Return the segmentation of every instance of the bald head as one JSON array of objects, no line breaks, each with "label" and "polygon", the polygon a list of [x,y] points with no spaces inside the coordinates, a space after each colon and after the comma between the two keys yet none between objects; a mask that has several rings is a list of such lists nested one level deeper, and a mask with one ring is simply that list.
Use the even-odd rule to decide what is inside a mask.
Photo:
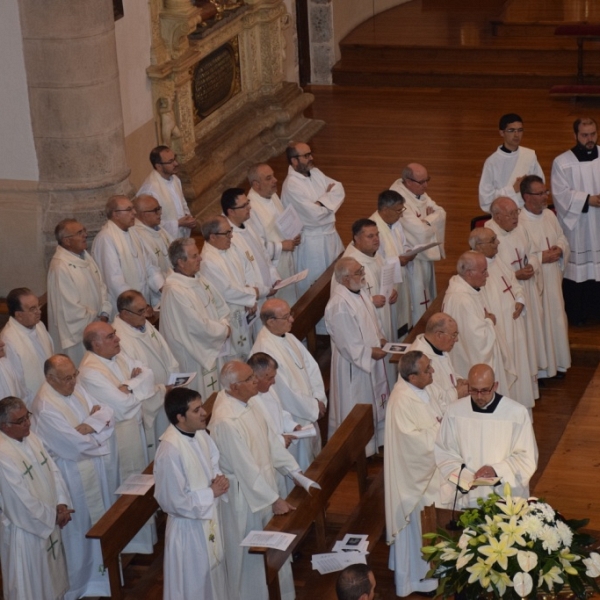
[{"label": "bald head", "polygon": [[510,232],[516,228],[518,224],[520,210],[512,199],[507,197],[500,197],[493,201],[490,207],[490,212],[495,223],[506,232]]},{"label": "bald head", "polygon": [[495,374],[492,368],[486,364],[476,364],[469,370],[468,377],[469,392],[473,401],[481,408],[489,404],[494,397],[498,384],[495,380]]},{"label": "bald head", "polygon": [[83,338],[83,342],[85,349],[109,360],[115,356],[120,352],[120,340],[116,334],[115,330],[110,324],[100,321],[91,323],[84,329]]},{"label": "bald head", "polygon": [[78,372],[72,360],[67,356],[63,354],[56,354],[47,359],[44,364],[44,374],[47,382],[52,388],[62,395],[66,396],[70,396],[73,392],[76,385],[76,381]]},{"label": "bald head", "polygon": [[459,259],[457,265],[457,269],[458,275],[464,279],[472,288],[480,288],[485,285],[488,275],[486,258],[481,252],[469,251],[463,254]]},{"label": "bald head", "polygon": [[162,210],[157,199],[150,195],[142,194],[142,195],[135,197],[133,201],[133,205],[135,209],[137,218],[144,224],[150,227],[154,227],[160,224]]},{"label": "bald head", "polygon": [[431,316],[427,322],[425,332],[425,339],[431,343],[434,347],[443,352],[450,352],[458,340],[458,327],[454,318],[442,311]]},{"label": "bald head", "polygon": [[478,251],[484,254],[488,258],[494,257],[498,252],[499,241],[495,232],[489,228],[485,227],[479,227],[470,232],[469,239],[469,244],[472,250]]}]

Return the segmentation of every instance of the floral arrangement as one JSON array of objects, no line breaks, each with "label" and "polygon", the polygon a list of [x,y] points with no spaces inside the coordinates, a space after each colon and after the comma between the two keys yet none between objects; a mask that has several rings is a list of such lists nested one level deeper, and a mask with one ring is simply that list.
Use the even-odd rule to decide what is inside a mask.
[{"label": "floral arrangement", "polygon": [[600,592],[596,579],[600,574],[600,554],[586,550],[594,539],[577,531],[590,520],[567,521],[549,505],[535,498],[525,499],[512,496],[509,484],[504,487],[504,498],[492,492],[487,499],[478,499],[479,508],[465,510],[458,519],[463,532],[456,541],[444,530],[424,535],[425,539],[440,540],[437,544],[422,548],[423,556],[432,566],[427,576],[439,579],[437,594],[446,598],[457,593],[468,600],[486,597],[515,599],[534,598],[539,594],[557,596],[567,585],[571,594],[582,600],[593,590]]}]

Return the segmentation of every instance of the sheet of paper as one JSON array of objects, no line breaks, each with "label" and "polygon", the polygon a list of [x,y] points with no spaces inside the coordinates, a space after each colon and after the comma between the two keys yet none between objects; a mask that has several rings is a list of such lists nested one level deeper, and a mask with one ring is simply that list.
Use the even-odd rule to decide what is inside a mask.
[{"label": "sheet of paper", "polygon": [[294,436],[298,439],[302,439],[312,437],[316,437],[317,433],[314,425],[310,424],[301,428],[301,429],[288,432],[285,432],[286,435],[290,435]]},{"label": "sheet of paper", "polygon": [[350,552],[348,553],[336,553],[316,554],[312,556],[312,566],[313,570],[318,570],[321,575],[343,570],[346,567],[353,564],[366,564],[366,555],[358,552]]},{"label": "sheet of paper", "polygon": [[387,353],[396,354],[402,354],[406,353],[410,345],[411,344],[395,343],[386,343],[382,349]]},{"label": "sheet of paper", "polygon": [[241,541],[240,546],[253,547],[266,547],[285,551],[297,536],[293,534],[281,532],[273,532],[253,530]]},{"label": "sheet of paper", "polygon": [[294,275],[280,281],[277,285],[273,286],[273,289],[278,290],[289,285],[297,282],[302,280],[306,278],[308,274],[308,269],[306,269]]},{"label": "sheet of paper", "polygon": [[185,386],[189,385],[193,380],[196,376],[196,372],[191,373],[170,373],[167,385],[172,385],[176,387]]},{"label": "sheet of paper", "polygon": [[380,295],[382,295],[388,300],[389,300],[393,290],[394,289],[396,265],[400,262],[396,259],[394,263],[387,262],[383,265],[381,270]]},{"label": "sheet of paper", "polygon": [[293,239],[302,232],[302,223],[297,212],[292,205],[288,205],[287,207],[276,220],[276,224],[286,239]]},{"label": "sheet of paper", "polygon": [[320,485],[314,481],[305,476],[299,472],[290,473],[290,475],[294,481],[298,483],[302,487],[310,494],[310,488],[322,489]]},{"label": "sheet of paper", "polygon": [[393,280],[395,284],[402,283],[403,279],[401,266],[400,261],[396,256],[392,258],[387,258],[386,263],[394,264],[394,280]]},{"label": "sheet of paper", "polygon": [[333,548],[333,552],[358,552],[367,553],[368,549],[368,535],[364,534],[346,534],[342,540],[337,541]]},{"label": "sheet of paper", "polygon": [[117,495],[129,494],[130,495],[145,495],[148,490],[154,485],[154,476],[151,474],[135,474],[129,476],[117,489],[114,493]]},{"label": "sheet of paper", "polygon": [[403,256],[409,258],[413,256],[415,256],[421,252],[429,249],[435,246],[437,246],[440,244],[437,242],[432,242],[434,243],[425,244],[416,246],[410,249],[411,250],[403,255]]}]

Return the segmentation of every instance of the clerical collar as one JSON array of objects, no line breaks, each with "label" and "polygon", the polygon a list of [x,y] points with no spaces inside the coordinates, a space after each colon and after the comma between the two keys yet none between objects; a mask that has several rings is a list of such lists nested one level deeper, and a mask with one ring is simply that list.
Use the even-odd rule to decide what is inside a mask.
[{"label": "clerical collar", "polygon": [[424,336],[424,338],[423,338],[429,345],[432,349],[435,354],[439,356],[443,356],[443,351],[440,350],[436,347]]},{"label": "clerical collar", "polygon": [[360,295],[360,291],[362,290],[358,289],[360,290],[353,290],[349,288],[345,288],[352,293],[356,295]]},{"label": "clerical collar", "polygon": [[517,149],[513,151],[507,148],[503,145],[501,145],[500,148],[500,150],[508,154],[512,154],[514,152],[518,151],[518,147]]},{"label": "clerical collar", "polygon": [[160,229],[159,225],[155,225],[157,226],[152,227],[153,230],[157,231],[161,230]]},{"label": "clerical collar", "polygon": [[481,408],[471,399],[471,405],[473,412],[480,413],[485,413],[489,414],[494,413],[499,404],[501,399],[502,399],[502,395],[496,392],[495,393],[494,397],[485,407]]},{"label": "clerical collar", "polygon": [[580,162],[589,162],[598,159],[598,146],[594,146],[594,148],[590,151],[580,144],[578,144],[573,148],[571,150],[578,160]]},{"label": "clerical collar", "polygon": [[142,325],[144,326],[136,327],[135,328],[135,329],[143,333],[145,333],[146,329],[146,325]]},{"label": "clerical collar", "polygon": [[194,438],[195,437],[195,433],[192,433],[186,432],[180,429],[179,427],[175,426],[176,430],[183,435],[190,438]]},{"label": "clerical collar", "polygon": [[245,225],[246,224],[242,223],[238,226],[241,229],[245,229]]}]

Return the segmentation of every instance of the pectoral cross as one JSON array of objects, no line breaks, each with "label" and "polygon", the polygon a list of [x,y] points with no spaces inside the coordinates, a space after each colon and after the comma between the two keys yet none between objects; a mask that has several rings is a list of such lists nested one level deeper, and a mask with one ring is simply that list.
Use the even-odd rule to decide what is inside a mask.
[{"label": "pectoral cross", "polygon": [[26,465],[28,464],[24,461],[22,462],[24,463],[26,470],[21,474],[24,476],[29,475],[32,481],[34,479],[32,473],[31,474],[32,469],[32,465]]},{"label": "pectoral cross", "polygon": [[421,305],[425,305],[426,309],[426,311],[431,300],[427,298],[427,290],[424,290],[424,301],[419,304]]},{"label": "pectoral cross", "polygon": [[501,276],[502,279],[506,286],[506,287],[503,291],[503,293],[508,292],[506,291],[510,292],[513,298],[513,300],[517,300],[516,299],[513,292],[512,291],[512,286],[508,284],[504,277],[505,276]]},{"label": "pectoral cross", "polygon": [[218,382],[218,380],[215,380],[211,374],[211,382],[209,383],[207,387],[211,388],[212,391],[216,391],[214,389],[214,387]]},{"label": "pectoral cross", "polygon": [[515,248],[516,256],[517,254],[517,259],[511,262],[511,266],[516,264],[517,262],[519,266],[517,270],[521,270],[519,269],[523,268],[523,263],[522,265],[523,258],[521,257],[520,256],[518,248]]},{"label": "pectoral cross", "polygon": [[45,456],[43,452],[40,452],[41,456],[44,458],[43,462],[40,463],[41,466],[46,465],[47,465],[47,467],[50,471],[50,467],[48,463],[48,457]]},{"label": "pectoral cross", "polygon": [[381,405],[380,403],[381,408],[385,408],[386,398],[387,400],[387,394],[381,394]]},{"label": "pectoral cross", "polygon": [[157,257],[161,254],[160,248],[158,247],[157,247],[154,252]]},{"label": "pectoral cross", "polygon": [[56,556],[55,549],[54,548],[57,543],[58,545],[58,539],[54,540],[53,541],[51,535],[49,539],[50,544],[48,548],[47,547],[47,552],[52,552],[52,556],[54,560],[56,560]]},{"label": "pectoral cross", "polygon": [[373,295],[371,293],[372,287],[367,281],[367,285],[366,288],[368,289],[369,295]]}]

